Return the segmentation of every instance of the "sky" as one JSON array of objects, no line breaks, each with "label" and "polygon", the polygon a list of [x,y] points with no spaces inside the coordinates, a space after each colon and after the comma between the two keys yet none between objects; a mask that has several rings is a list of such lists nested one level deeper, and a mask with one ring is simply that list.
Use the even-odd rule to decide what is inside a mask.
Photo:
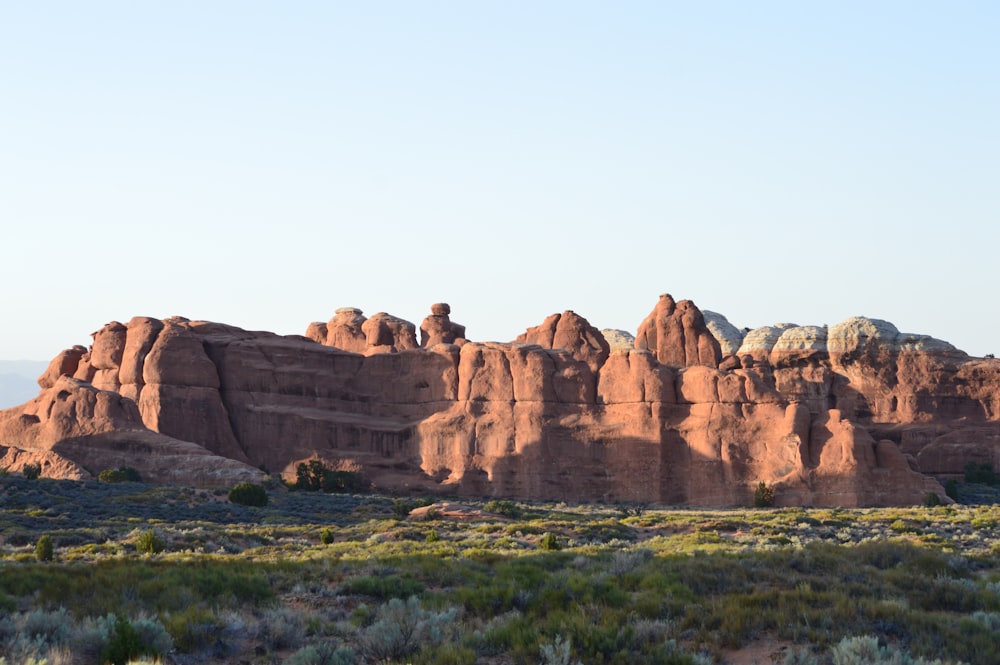
[{"label": "sky", "polygon": [[472,341],[508,341],[553,313],[572,309],[598,327],[635,330],[665,291],[750,328],[781,322],[829,326],[856,315],[890,320],[902,331],[939,337],[974,355],[1000,352],[1000,270],[1000,5],[994,2],[434,2],[259,2],[249,1],[53,2],[0,3],[0,359],[49,359],[113,320],[176,315],[295,335],[345,306],[388,312],[419,324],[434,302],[447,302]]}]

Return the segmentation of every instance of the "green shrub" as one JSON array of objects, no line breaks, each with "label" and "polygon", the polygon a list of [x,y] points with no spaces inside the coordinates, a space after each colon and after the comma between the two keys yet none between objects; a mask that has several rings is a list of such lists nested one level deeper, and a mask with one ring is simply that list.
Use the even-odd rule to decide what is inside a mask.
[{"label": "green shrub", "polygon": [[281,650],[300,647],[306,632],[305,624],[301,614],[294,610],[282,607],[266,610],[259,619],[257,630],[257,637],[270,650]]},{"label": "green shrub", "polygon": [[392,500],[394,516],[398,519],[407,519],[411,511],[417,508],[427,506],[433,503],[432,499],[422,498],[418,499],[406,500],[396,498]]},{"label": "green shrub", "polygon": [[352,649],[345,647],[336,647],[331,643],[326,642],[315,645],[311,645],[301,648],[284,661],[286,665],[356,665],[357,657]]},{"label": "green shrub", "polygon": [[484,505],[484,510],[493,513],[514,519],[521,517],[524,511],[515,502],[508,500],[491,500]]},{"label": "green shrub", "polygon": [[878,639],[874,636],[863,636],[845,637],[831,649],[833,665],[942,665],[940,660],[928,661],[922,658],[914,658],[907,653],[892,646],[886,646],[880,647]]},{"label": "green shrub", "polygon": [[640,503],[636,504],[629,504],[621,503],[616,507],[623,518],[632,517],[640,517],[646,512],[646,506]]},{"label": "green shrub", "polygon": [[53,560],[54,556],[54,549],[53,542],[50,536],[46,535],[42,535],[36,543],[35,554],[37,560],[43,562],[49,562]]},{"label": "green shrub", "polygon": [[760,508],[773,506],[775,499],[775,492],[773,487],[767,485],[764,481],[760,481],[754,492],[754,506]]},{"label": "green shrub", "polygon": [[228,499],[231,503],[248,506],[261,507],[267,506],[269,501],[266,489],[262,486],[247,482],[243,482],[238,484],[232,488],[228,494]]},{"label": "green shrub", "polygon": [[325,528],[320,531],[320,542],[325,545],[333,543],[334,539],[334,535],[331,529]]},{"label": "green shrub", "polygon": [[26,464],[22,469],[22,473],[25,478],[31,480],[37,479],[41,476],[42,464],[36,463],[34,464]]},{"label": "green shrub", "polygon": [[153,554],[161,552],[165,549],[165,544],[156,534],[154,530],[147,530],[140,534],[136,541],[136,548],[139,553]]},{"label": "green shrub", "polygon": [[131,467],[123,466],[115,469],[105,469],[98,474],[98,480],[101,482],[111,483],[130,482],[142,482],[141,474],[135,469]]},{"label": "green shrub", "polygon": [[405,601],[395,597],[379,607],[374,622],[359,633],[359,649],[369,661],[388,663],[403,659],[426,647],[438,645],[453,637],[457,627],[458,609],[449,608],[439,612],[424,609],[418,598],[412,596]]},{"label": "green shrub", "polygon": [[991,463],[978,463],[971,461],[965,465],[965,481],[968,483],[976,483],[992,485],[1000,484],[1000,478],[994,470]]},{"label": "green shrub", "polygon": [[192,606],[178,612],[167,615],[164,621],[165,627],[173,639],[176,649],[183,653],[192,653],[217,641],[221,625],[219,619],[210,611],[202,607]]},{"label": "green shrub", "polygon": [[933,507],[942,505],[942,501],[939,495],[933,492],[926,493],[923,503],[924,507]]},{"label": "green shrub", "polygon": [[545,532],[540,538],[538,542],[538,547],[545,551],[556,551],[561,549],[561,547],[556,536],[550,532]]},{"label": "green shrub", "polygon": [[568,639],[564,641],[560,635],[556,635],[554,642],[540,645],[540,652],[542,665],[570,665],[571,647],[571,640]]},{"label": "green shrub", "polygon": [[115,621],[113,631],[101,655],[101,662],[113,665],[126,665],[134,659],[142,655],[147,655],[138,635],[130,623],[123,617],[117,617]]},{"label": "green shrub", "polygon": [[346,581],[342,589],[343,593],[355,595],[365,595],[380,599],[403,598],[415,595],[424,592],[424,585],[420,582],[409,577],[402,577],[393,575],[385,576],[368,576],[351,578]]},{"label": "green shrub", "polygon": [[947,496],[953,500],[957,502],[958,500],[958,482],[954,479],[948,479],[944,484],[944,488]]},{"label": "green shrub", "polygon": [[293,490],[308,491],[321,491],[327,493],[347,493],[367,491],[370,487],[370,483],[366,482],[361,474],[351,471],[337,470],[329,467],[324,461],[318,459],[298,464],[296,468],[296,482],[291,486]]}]

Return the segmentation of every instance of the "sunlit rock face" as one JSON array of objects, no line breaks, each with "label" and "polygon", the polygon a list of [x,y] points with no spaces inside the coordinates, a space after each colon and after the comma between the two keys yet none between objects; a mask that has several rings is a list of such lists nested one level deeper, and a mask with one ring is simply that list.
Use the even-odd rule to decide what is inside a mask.
[{"label": "sunlit rock face", "polygon": [[44,462],[50,476],[83,478],[115,466],[133,466],[152,481],[224,484],[290,470],[301,460],[318,457],[361,473],[382,491],[594,501],[622,501],[698,505],[747,505],[760,480],[774,485],[779,505],[878,505],[919,503],[930,491],[945,496],[934,475],[960,474],[966,461],[990,461],[1000,468],[1000,361],[968,357],[942,341],[900,332],[888,322],[857,317],[831,327],[781,324],[744,332],[716,314],[705,315],[693,302],[663,294],[627,344],[629,334],[608,336],[572,310],[552,315],[510,343],[478,342],[451,318],[451,307],[438,302],[418,328],[383,311],[367,318],[354,307],[338,309],[326,323],[309,324],[305,336],[282,336],[203,321],[141,317],[101,327],[89,348],[75,346],[57,355],[41,378],[38,398],[0,413],[0,457],[14,465]]}]

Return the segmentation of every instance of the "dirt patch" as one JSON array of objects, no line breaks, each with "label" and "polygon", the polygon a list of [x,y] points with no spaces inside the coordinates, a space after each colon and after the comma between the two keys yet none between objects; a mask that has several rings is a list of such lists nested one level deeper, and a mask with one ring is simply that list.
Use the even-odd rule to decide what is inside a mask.
[{"label": "dirt patch", "polygon": [[795,648],[793,642],[767,639],[754,642],[736,650],[722,652],[722,663],[726,665],[765,665],[780,664],[789,650]]}]

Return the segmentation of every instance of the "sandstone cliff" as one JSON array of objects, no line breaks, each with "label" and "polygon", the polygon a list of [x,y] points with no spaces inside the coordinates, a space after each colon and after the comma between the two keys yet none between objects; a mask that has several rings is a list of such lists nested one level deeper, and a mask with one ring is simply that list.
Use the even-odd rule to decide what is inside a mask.
[{"label": "sandstone cliff", "polygon": [[211,322],[139,317],[99,329],[90,348],[74,347],[59,354],[39,380],[42,391],[34,401],[0,413],[0,465],[45,461],[48,475],[83,477],[127,463],[152,480],[226,484],[292,468],[297,461],[315,456],[363,470],[379,489],[465,495],[709,505],[747,504],[759,480],[775,485],[779,504],[854,506],[916,503],[929,492],[945,493],[930,475],[959,474],[966,460],[1000,462],[1000,361],[970,358],[941,341],[901,333],[886,322],[858,318],[827,328],[784,324],[742,333],[719,315],[706,316],[691,302],[664,295],[639,327],[632,349],[611,349],[603,334],[574,312],[553,315],[509,344],[469,342],[444,303],[435,304],[420,328],[385,312],[366,318],[355,308],[339,309],[327,323],[311,323],[303,337],[254,332]]}]

